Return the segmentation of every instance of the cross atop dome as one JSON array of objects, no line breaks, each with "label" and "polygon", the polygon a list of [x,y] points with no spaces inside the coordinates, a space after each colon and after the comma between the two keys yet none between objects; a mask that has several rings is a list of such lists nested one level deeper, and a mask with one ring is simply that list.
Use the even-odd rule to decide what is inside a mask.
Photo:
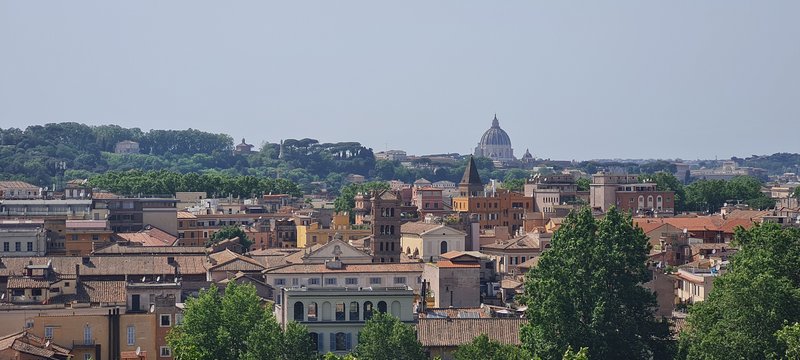
[{"label": "cross atop dome", "polygon": [[492,128],[499,128],[499,120],[498,120],[495,112],[494,117],[492,123]]}]

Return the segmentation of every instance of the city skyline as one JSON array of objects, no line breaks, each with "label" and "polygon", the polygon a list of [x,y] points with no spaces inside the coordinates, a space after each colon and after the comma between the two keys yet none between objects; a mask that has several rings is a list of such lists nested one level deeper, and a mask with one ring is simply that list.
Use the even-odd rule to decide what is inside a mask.
[{"label": "city skyline", "polygon": [[649,4],[620,2],[614,7],[603,4],[517,3],[492,4],[475,2],[407,3],[400,7],[363,2],[295,4],[249,2],[223,8],[202,2],[142,3],[132,4],[83,1],[57,5],[7,1],[0,6],[0,46],[8,55],[0,59],[0,127],[21,127],[52,122],[73,121],[92,125],[109,124],[147,129],[193,129],[230,134],[238,142],[243,137],[255,145],[290,138],[314,138],[324,142],[357,141],[375,150],[400,149],[416,154],[472,152],[496,113],[518,157],[528,148],[536,157],[557,159],[644,158],[718,159],[799,151],[789,128],[800,116],[795,99],[800,87],[800,25],[794,19],[800,4],[786,1],[756,7],[746,2]]}]

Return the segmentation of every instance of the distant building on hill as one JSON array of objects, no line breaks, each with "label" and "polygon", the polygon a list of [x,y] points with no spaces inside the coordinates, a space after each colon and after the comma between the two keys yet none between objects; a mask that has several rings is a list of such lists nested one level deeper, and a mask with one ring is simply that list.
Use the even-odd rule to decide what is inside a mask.
[{"label": "distant building on hill", "polygon": [[119,142],[115,145],[115,153],[120,154],[140,154],[140,146],[138,142],[127,140]]},{"label": "distant building on hill", "polygon": [[247,144],[244,138],[242,138],[242,142],[239,144],[235,146],[234,154],[239,155],[245,155],[249,154],[253,152],[254,145],[250,144]]}]

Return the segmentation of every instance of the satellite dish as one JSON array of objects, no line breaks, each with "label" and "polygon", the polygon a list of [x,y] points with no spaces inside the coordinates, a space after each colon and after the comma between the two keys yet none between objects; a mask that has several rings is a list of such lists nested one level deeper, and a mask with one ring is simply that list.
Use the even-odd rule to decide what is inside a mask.
[{"label": "satellite dish", "polygon": [[141,282],[145,282],[146,278],[146,276],[143,276]]},{"label": "satellite dish", "polygon": [[159,282],[160,281],[160,277],[159,275],[156,279],[156,282]]},{"label": "satellite dish", "polygon": [[141,347],[137,346],[136,351],[135,349],[135,354],[137,357],[140,356],[141,352]]},{"label": "satellite dish", "polygon": [[45,349],[46,348],[50,346],[50,340],[47,340],[45,344],[44,345]]}]

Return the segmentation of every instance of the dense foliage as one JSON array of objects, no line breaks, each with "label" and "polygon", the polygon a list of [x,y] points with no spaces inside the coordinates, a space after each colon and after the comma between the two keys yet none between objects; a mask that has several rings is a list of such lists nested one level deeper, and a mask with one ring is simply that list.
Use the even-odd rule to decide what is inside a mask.
[{"label": "dense foliage", "polygon": [[491,339],[485,334],[481,334],[469,343],[458,347],[454,354],[455,360],[471,360],[475,359],[496,360],[526,360],[531,358],[522,347],[510,345],[505,345]]},{"label": "dense foliage", "polygon": [[727,273],[715,279],[713,289],[703,302],[696,303],[690,308],[686,329],[680,334],[679,359],[752,359],[779,358],[797,351],[798,339],[791,336],[797,336],[797,329],[785,325],[800,322],[800,274],[797,270],[797,265],[800,261],[800,230],[793,228],[783,228],[775,224],[768,224],[745,230],[740,228],[735,235],[736,246],[740,249],[731,258]]},{"label": "dense foliage", "polygon": [[667,323],[655,320],[656,300],[654,294],[641,285],[650,280],[651,275],[645,264],[649,250],[648,239],[639,228],[634,227],[630,218],[611,208],[602,220],[596,220],[589,209],[585,208],[579,212],[570,214],[553,237],[550,250],[542,254],[536,267],[527,273],[523,301],[529,306],[526,315],[530,322],[521,329],[521,336],[525,349],[544,360],[561,358],[569,346],[586,347],[592,359],[610,359],[668,358],[671,354],[666,344],[670,334]]},{"label": "dense foliage", "polygon": [[253,285],[239,285],[235,282],[229,282],[222,296],[215,285],[187,301],[182,324],[176,326],[167,334],[167,341],[176,358],[187,360],[218,359],[239,359],[254,360],[259,359],[304,360],[316,359],[316,353],[307,330],[301,325],[290,323],[285,332],[280,328],[269,308],[263,308]]},{"label": "dense foliage", "polygon": [[284,179],[262,178],[254,176],[234,176],[217,172],[209,172],[201,174],[195,173],[182,174],[168,171],[144,171],[132,170],[125,172],[108,172],[90,178],[90,184],[94,187],[125,195],[171,195],[177,192],[190,191],[205,191],[209,196],[224,197],[256,197],[265,194],[289,194],[296,197],[301,197],[302,193],[297,185],[291,181]]},{"label": "dense foliage", "polygon": [[208,241],[207,246],[217,243],[224,240],[231,239],[238,237],[239,238],[239,242],[245,252],[249,249],[252,244],[252,242],[248,237],[245,232],[241,227],[232,225],[228,225],[223,227],[212,235]]},{"label": "dense foliage", "polygon": [[397,318],[389,314],[377,312],[366,323],[361,332],[355,354],[358,359],[373,360],[420,360],[427,359],[422,347],[417,338],[414,328],[410,325],[404,324]]},{"label": "dense foliage", "polygon": [[686,201],[686,209],[696,211],[705,211],[710,213],[717,212],[726,203],[731,203],[735,204],[739,202],[745,203],[756,209],[764,209],[773,207],[776,203],[761,191],[761,182],[753,177],[745,176],[738,176],[728,181],[722,180],[698,180],[685,187]]},{"label": "dense foliage", "polygon": [[379,182],[369,182],[358,184],[351,184],[344,186],[341,190],[339,195],[334,202],[335,210],[338,212],[349,212],[352,216],[352,211],[355,206],[355,196],[360,193],[367,194],[371,194],[376,191],[385,190],[389,189],[388,183],[384,182]]}]

